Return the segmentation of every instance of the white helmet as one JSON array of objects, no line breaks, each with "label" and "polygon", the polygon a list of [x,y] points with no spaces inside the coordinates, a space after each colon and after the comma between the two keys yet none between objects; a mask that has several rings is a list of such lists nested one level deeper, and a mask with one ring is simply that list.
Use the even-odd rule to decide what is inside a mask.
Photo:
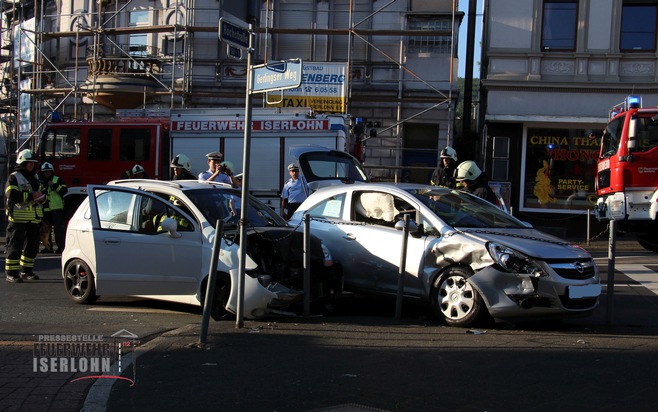
[{"label": "white helmet", "polygon": [[44,162],[41,167],[41,171],[43,172],[50,171],[54,171],[54,168],[52,164],[48,162]]},{"label": "white helmet", "polygon": [[186,155],[182,154],[178,154],[173,158],[171,162],[170,167],[175,168],[183,168],[189,172],[191,172],[191,164],[189,159]]},{"label": "white helmet", "polygon": [[482,172],[474,161],[469,160],[463,162],[459,164],[455,171],[455,179],[458,181],[463,181],[465,180],[470,181],[474,181],[480,176]]},{"label": "white helmet", "polygon": [[25,162],[38,162],[32,150],[28,149],[23,149],[18,155],[16,162],[19,165]]},{"label": "white helmet", "polygon": [[454,160],[456,162],[458,158],[457,159],[457,154],[456,150],[449,146],[445,146],[447,147],[441,151],[440,156],[441,159],[445,158],[449,158]]},{"label": "white helmet", "polygon": [[143,167],[141,165],[137,164],[135,165],[134,165],[131,171],[133,175],[135,175],[139,173],[143,173],[145,171]]}]

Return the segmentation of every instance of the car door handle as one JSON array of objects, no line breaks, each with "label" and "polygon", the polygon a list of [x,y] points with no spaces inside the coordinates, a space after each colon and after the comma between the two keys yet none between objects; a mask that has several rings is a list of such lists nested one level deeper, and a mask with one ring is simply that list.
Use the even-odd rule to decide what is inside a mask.
[{"label": "car door handle", "polygon": [[348,240],[356,240],[356,235],[355,237],[352,233],[348,233],[342,237],[345,239]]},{"label": "car door handle", "polygon": [[120,240],[116,239],[108,239],[104,240],[104,243],[108,245],[113,245],[120,244]]}]

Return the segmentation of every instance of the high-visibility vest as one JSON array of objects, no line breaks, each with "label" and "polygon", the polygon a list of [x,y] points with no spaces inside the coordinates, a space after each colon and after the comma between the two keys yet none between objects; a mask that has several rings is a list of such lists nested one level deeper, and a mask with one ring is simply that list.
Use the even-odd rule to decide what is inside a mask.
[{"label": "high-visibility vest", "polygon": [[44,211],[58,210],[62,210],[64,207],[64,201],[62,197],[59,193],[62,187],[66,187],[62,182],[60,178],[54,175],[52,180],[53,184],[48,190],[48,200],[47,205],[44,209]]},{"label": "high-visibility vest", "polygon": [[[43,215],[43,208],[41,203],[34,201],[32,197],[32,188],[29,182],[20,171],[15,171],[10,176],[5,192],[5,197],[7,204],[5,209],[9,221],[19,223],[37,223],[41,222]],[[22,202],[18,203],[10,201],[12,191],[19,191],[22,195]]]}]

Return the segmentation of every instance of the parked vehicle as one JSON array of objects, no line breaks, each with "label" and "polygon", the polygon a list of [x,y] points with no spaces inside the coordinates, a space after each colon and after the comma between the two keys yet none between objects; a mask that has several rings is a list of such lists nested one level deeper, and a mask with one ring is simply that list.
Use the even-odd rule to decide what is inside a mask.
[{"label": "parked vehicle", "polygon": [[[236,311],[238,298],[238,262],[240,241],[236,224],[240,216],[241,192],[219,183],[188,181],[129,180],[89,187],[88,195],[69,222],[66,247],[62,255],[62,275],[68,296],[76,303],[92,303],[100,296],[139,296],[200,306],[204,302],[216,225],[219,218],[225,222],[224,231],[217,267],[217,278],[212,313],[213,319],[221,319]],[[303,302],[303,237],[267,206],[253,198],[249,200],[244,308],[244,318],[259,318],[296,308]],[[340,286],[340,280],[334,272],[330,250],[317,239],[312,239],[311,256],[311,302],[326,301]]]},{"label": "parked vehicle", "polygon": [[[358,184],[339,183],[317,189],[299,208],[289,223],[295,226],[307,213],[311,218],[311,233],[331,247],[334,261],[341,266],[345,291],[396,296],[397,292],[402,241],[402,220],[406,214],[410,217],[411,234],[408,238],[404,283],[404,296],[430,304],[437,316],[452,326],[469,326],[487,313],[497,320],[522,320],[588,315],[598,304],[601,288],[598,270],[591,256],[582,248],[534,229],[488,202],[464,192],[433,186],[413,184],[364,183]],[[318,170],[319,165],[313,165],[314,153],[309,160],[304,153],[300,157],[301,168],[309,182],[316,176],[344,175],[346,168],[345,155],[340,158],[335,168],[330,167],[325,154],[320,164],[327,173],[319,174],[307,171]],[[349,168],[359,166],[355,161]]]},{"label": "parked vehicle", "polygon": [[658,227],[658,107],[642,108],[642,99],[638,96],[629,96],[625,101],[611,108],[609,115],[610,120],[601,137],[601,148],[597,167],[596,188],[598,197],[596,215],[599,220],[615,220],[621,222],[621,229],[635,233],[640,245],[649,251],[658,252],[658,238],[656,234]]}]

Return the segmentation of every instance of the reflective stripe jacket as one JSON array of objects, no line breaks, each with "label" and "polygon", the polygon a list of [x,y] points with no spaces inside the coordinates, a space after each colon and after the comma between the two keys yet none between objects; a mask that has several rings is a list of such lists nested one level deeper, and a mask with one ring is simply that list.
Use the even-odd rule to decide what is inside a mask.
[{"label": "reflective stripe jacket", "polygon": [[62,210],[64,207],[64,202],[63,197],[67,192],[67,186],[63,183],[62,179],[57,176],[52,176],[52,185],[48,187],[47,182],[44,182],[44,186],[48,188],[48,200],[45,207],[44,206],[44,211],[57,210]]},{"label": "reflective stripe jacket", "polygon": [[41,204],[33,200],[32,193],[40,190],[40,183],[37,176],[35,175],[29,179],[19,171],[15,171],[10,175],[5,189],[6,211],[9,221],[20,223],[40,223],[43,216],[43,208]]}]

